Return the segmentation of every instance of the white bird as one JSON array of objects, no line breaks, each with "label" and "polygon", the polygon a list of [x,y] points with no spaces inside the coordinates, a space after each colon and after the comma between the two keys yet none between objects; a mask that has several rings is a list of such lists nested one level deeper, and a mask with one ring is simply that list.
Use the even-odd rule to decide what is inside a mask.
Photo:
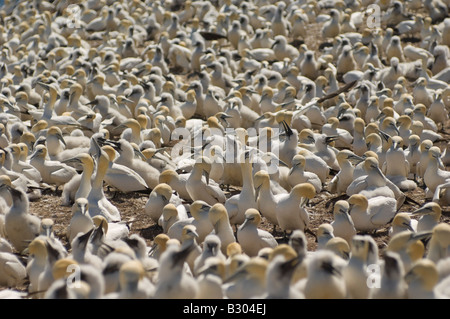
[{"label": "white bird", "polygon": [[446,110],[445,105],[442,99],[442,91],[437,91],[434,96],[433,102],[432,102],[427,111],[427,112],[426,116],[432,120],[438,125],[439,125],[443,126],[445,123],[449,118],[448,112]]},{"label": "white bird", "polygon": [[436,266],[434,262],[428,259],[421,259],[416,262],[406,274],[405,279],[408,285],[407,292],[407,299],[434,299],[439,298],[434,290],[434,289],[438,282],[439,276]]},{"label": "white bird", "polygon": [[267,295],[262,297],[269,299],[303,299],[304,295],[296,290],[292,284],[293,278],[297,269],[301,262],[300,258],[296,256],[292,258],[285,257],[283,254],[277,254],[270,261],[266,271]]},{"label": "white bird", "polygon": [[209,218],[214,229],[213,229],[212,233],[216,235],[220,238],[221,244],[221,249],[222,253],[227,255],[227,248],[231,243],[236,243],[236,239],[233,230],[229,221],[228,214],[224,205],[219,203],[213,205],[209,211]]},{"label": "white bird", "polygon": [[397,203],[396,200],[390,197],[378,196],[367,199],[364,195],[358,194],[354,194],[347,200],[350,205],[349,213],[354,224],[356,230],[365,232],[372,231],[376,231],[387,225],[394,217],[396,213],[396,207]]},{"label": "white bird", "polygon": [[406,155],[403,150],[403,139],[397,136],[393,136],[388,138],[387,145],[388,149],[386,153],[385,161],[382,166],[382,171],[388,179],[392,181],[399,189],[403,191],[407,191],[414,190],[417,186],[415,182],[408,179],[409,173],[409,169],[410,165],[406,158]]},{"label": "white bird", "polygon": [[368,284],[368,277],[370,273],[367,270],[367,266],[374,265],[370,260],[370,251],[372,248],[370,240],[374,241],[370,235],[355,235],[352,240],[351,251],[351,256],[347,264],[343,270],[343,274],[346,284],[347,296],[351,299],[367,299],[371,298],[371,288]]},{"label": "white bird", "polygon": [[252,158],[246,156],[249,152],[244,155],[245,156],[244,160],[240,163],[243,183],[240,193],[232,196],[226,200],[224,205],[227,210],[231,224],[236,225],[240,225],[244,222],[245,218],[244,216],[246,211],[251,208],[256,208],[258,207],[256,199],[255,192],[252,169]]},{"label": "white bird", "polygon": [[160,264],[155,292],[153,297],[156,299],[194,299],[198,291],[198,285],[195,279],[186,272],[184,266],[186,259],[191,252],[194,246],[187,246],[182,249],[179,245],[174,244],[168,246],[159,259]]},{"label": "white bird", "polygon": [[62,197],[62,205],[67,206],[74,202],[79,198],[86,198],[91,190],[91,179],[94,172],[94,161],[90,154],[82,153],[75,157],[64,161],[64,164],[68,165],[72,163],[76,165],[78,164],[82,166],[83,172],[74,176],[69,182],[65,183],[63,189],[61,197]]},{"label": "white bird", "polygon": [[226,258],[220,249],[221,245],[220,239],[217,235],[213,234],[208,234],[205,238],[202,245],[202,251],[201,255],[196,258],[194,262],[194,269],[193,274],[197,277],[204,271],[204,267],[210,258],[219,259],[223,261],[223,265],[225,266],[225,262]]},{"label": "white bird", "polygon": [[299,51],[293,46],[287,43],[287,38],[281,35],[279,35],[274,37],[274,41],[271,47],[274,51],[275,57],[277,60],[282,61],[283,59],[288,58],[292,61],[296,59],[299,55]]},{"label": "white bird", "polygon": [[312,152],[308,150],[304,149],[299,149],[301,150],[297,153],[304,156],[306,161],[305,166],[305,170],[308,171],[315,173],[319,178],[321,180],[322,184],[324,184],[329,176],[330,171],[330,167],[328,165],[325,161],[325,160],[316,155]]},{"label": "white bird", "polygon": [[94,178],[91,182],[91,189],[86,197],[88,201],[89,209],[89,213],[91,217],[98,215],[102,215],[109,221],[120,221],[121,219],[120,211],[118,209],[104,194],[103,185],[104,179],[108,169],[109,159],[108,155],[106,151],[102,149],[100,149],[97,155],[97,170]]},{"label": "white bird", "polygon": [[67,226],[66,233],[67,238],[70,244],[75,237],[79,233],[85,233],[89,231],[93,228],[94,224],[90,215],[88,211],[89,208],[87,198],[81,197],[76,199],[72,207],[72,216],[69,225]]},{"label": "white bird", "polygon": [[423,260],[425,255],[425,248],[423,243],[421,240],[431,237],[431,232],[424,232],[420,233],[416,232],[408,232],[404,231],[398,233],[391,238],[385,251],[392,251],[398,253],[403,263],[405,271],[408,272],[415,263],[420,260]]},{"label": "white bird", "polygon": [[[209,184],[209,174],[211,170],[211,161],[207,157],[202,157],[197,159],[191,172],[186,184],[186,188],[192,200],[200,200],[204,201],[210,205],[213,205],[217,203],[225,203],[226,199],[225,195],[219,187],[215,186]],[[206,176],[206,182],[201,178],[204,173]]]},{"label": "white bird", "polygon": [[274,248],[279,244],[269,232],[258,228],[261,222],[261,216],[258,210],[253,208],[248,208],[245,213],[245,220],[243,224],[238,228],[237,233],[237,239],[241,246],[245,254],[249,255],[251,257],[258,255],[259,250],[265,247],[269,247]]},{"label": "white bird", "polygon": [[5,195],[5,194],[9,193],[12,199],[12,204],[5,216],[5,225],[4,225],[7,238],[11,243],[15,249],[17,251],[21,253],[27,248],[29,243],[40,234],[40,229],[41,219],[37,216],[33,215],[29,213],[29,199],[23,191],[15,189],[7,184],[3,184],[0,188],[0,192]]},{"label": "white bird", "polygon": [[257,298],[262,295],[266,290],[266,281],[265,283],[266,270],[268,265],[268,261],[260,257],[253,257],[237,268],[235,272],[224,281],[224,287],[226,296],[231,299],[238,299]]},{"label": "white bird", "polygon": [[285,194],[279,199],[276,212],[280,228],[284,231],[298,229],[304,231],[308,228],[310,221],[309,213],[306,209],[305,204],[308,199],[312,199],[316,194],[314,186],[308,183],[301,183],[292,188],[289,194]]},{"label": "white bird", "polygon": [[352,238],[356,235],[356,231],[354,223],[350,215],[349,214],[349,210],[350,206],[348,202],[344,200],[338,200],[335,204],[333,211],[334,220],[330,223],[333,228],[333,234],[338,237],[344,238],[351,247],[352,242]]},{"label": "white bird", "polygon": [[351,148],[352,142],[353,142],[353,138],[352,134],[348,131],[339,127],[341,121],[336,117],[332,116],[328,118],[327,123],[322,126],[322,134],[325,134],[327,136],[339,136],[335,141],[335,147],[340,149],[343,148]]},{"label": "white bird", "polygon": [[336,154],[337,154],[336,150],[333,146],[329,145],[340,137],[338,136],[327,136],[324,134],[317,136],[315,144],[317,150],[313,153],[317,156],[321,158],[327,163],[330,168],[334,170],[339,171],[339,165],[337,161]]},{"label": "white bird", "polygon": [[44,272],[47,264],[47,250],[46,246],[45,241],[40,238],[35,238],[28,246],[28,251],[29,255],[27,259],[26,270],[29,281],[30,282],[28,288],[29,293],[33,293],[38,291],[39,278],[40,274]]},{"label": "white bird", "polygon": [[147,299],[152,297],[154,293],[155,288],[154,286],[145,275],[145,270],[142,264],[137,260],[130,260],[121,265],[119,272],[119,288],[116,293],[106,294],[104,298],[119,299]]},{"label": "white bird", "polygon": [[391,238],[398,233],[404,231],[416,232],[417,230],[417,222],[419,222],[415,219],[411,219],[410,214],[409,214],[405,212],[398,212],[393,219],[389,228],[389,235]]},{"label": "white bird", "polygon": [[426,185],[429,191],[433,194],[438,186],[447,182],[450,181],[450,172],[444,170],[440,168],[440,159],[441,153],[440,148],[436,146],[432,146],[428,152],[428,161],[427,165],[426,170],[423,177],[425,185]]},{"label": "white bird", "polygon": [[178,210],[176,206],[170,203],[163,207],[162,213],[158,223],[163,229],[163,233],[167,233],[171,226],[176,222],[185,220],[189,218],[187,212],[184,210]]},{"label": "white bird", "polygon": [[199,269],[197,277],[197,281],[199,285],[199,292],[195,298],[202,299],[224,299],[224,292],[222,288],[223,281],[225,278],[225,262],[219,257],[215,257],[213,256],[206,259],[203,267]]},{"label": "white bird", "polygon": [[[427,259],[431,260],[437,264],[441,261],[448,259],[449,255],[449,250],[450,244],[448,240],[448,236],[450,232],[449,225],[445,223],[440,223],[434,227],[431,233],[431,238],[428,247],[428,251],[426,255]],[[426,235],[430,232],[425,232]]]},{"label": "white bird", "polygon": [[115,162],[116,152],[112,147],[104,147],[103,149],[107,152],[109,159],[109,163],[104,180],[107,185],[111,186],[124,193],[134,192],[139,191],[149,191],[149,188],[144,178],[132,169],[124,165]]},{"label": "white bird", "polygon": [[278,202],[279,198],[284,196],[281,194],[275,194],[271,191],[270,184],[270,176],[265,170],[261,170],[256,172],[253,178],[254,180],[255,194],[259,212],[274,226],[274,231],[278,223],[276,209]]},{"label": "white bird", "polygon": [[411,216],[418,217],[418,219],[416,231],[419,232],[432,231],[434,227],[438,225],[440,221],[442,210],[439,204],[434,202],[430,202],[423,205],[422,207],[411,212]]},{"label": "white bird", "polygon": [[337,9],[333,9],[331,10],[330,11],[330,19],[324,23],[321,30],[323,39],[324,38],[333,38],[339,35],[341,30],[340,29],[340,15],[338,10]]},{"label": "white bird", "polygon": [[312,255],[308,265],[308,274],[306,280],[301,280],[296,284],[304,294],[306,299],[344,299],[347,294],[345,281],[342,273],[344,268],[347,263],[345,260],[330,251],[325,250],[323,251],[318,251],[316,254]]},{"label": "white bird", "polygon": [[384,263],[383,270],[381,276],[380,282],[380,286],[373,291],[372,296],[373,299],[406,299],[406,293],[407,285],[404,279],[404,270],[402,261],[397,253],[390,251],[386,251],[383,255],[383,259]]},{"label": "white bird", "polygon": [[102,259],[98,255],[94,253],[89,244],[91,236],[96,228],[93,226],[88,232],[84,233],[79,233],[76,235],[71,243],[71,253],[69,257],[75,261],[80,264],[88,264],[101,269],[102,265]]},{"label": "white bird", "polygon": [[0,252],[0,285],[8,287],[16,287],[22,285],[27,275],[26,269],[19,259],[15,254],[8,252]]},{"label": "white bird", "polygon": [[40,173],[42,178],[42,181],[51,185],[55,185],[56,188],[69,182],[77,173],[77,172],[74,168],[62,163],[58,161],[52,161],[47,159],[47,147],[43,145],[37,145],[33,154],[30,158],[30,164],[34,166]]},{"label": "white bird", "polygon": [[202,249],[195,239],[199,237],[198,236],[195,226],[191,224],[188,224],[183,227],[181,238],[181,245],[180,249],[182,250],[189,246],[193,246],[192,247],[191,251],[186,258],[185,263],[188,267],[191,274],[193,273],[195,260],[201,255]]},{"label": "white bird", "polygon": [[368,199],[373,197],[380,196],[380,195],[395,198],[397,201],[397,209],[404,203],[406,196],[398,187],[385,177],[379,168],[377,159],[372,157],[367,157],[362,164],[366,173],[356,178],[348,187],[346,193],[349,196],[359,193],[365,195]]},{"label": "white bird", "polygon": [[295,155],[292,160],[292,166],[290,170],[288,175],[287,180],[291,188],[298,184],[303,183],[309,183],[313,185],[316,191],[316,193],[320,193],[322,189],[322,183],[319,177],[314,172],[310,172],[305,170],[306,166],[306,158],[302,155]]},{"label": "white bird", "polygon": [[126,166],[134,171],[139,175],[140,175],[150,189],[154,189],[159,183],[159,171],[153,167],[145,161],[140,158],[135,158],[135,153],[136,151],[131,143],[123,139],[119,139],[116,143],[109,143],[113,148],[119,152],[119,156],[115,159],[115,163],[120,164]]},{"label": "white bird", "polygon": [[167,234],[170,238],[177,239],[181,241],[181,237],[182,231],[185,225],[191,224],[195,226],[198,235],[197,240],[198,243],[201,244],[207,235],[213,230],[213,226],[209,218],[209,210],[212,207],[205,202],[201,201],[194,201],[189,207],[189,213],[191,217],[181,219],[177,221],[168,229]]},{"label": "white bird", "polygon": [[162,214],[162,211],[165,206],[171,202],[173,203],[177,203],[173,201],[175,196],[172,192],[172,188],[168,185],[163,183],[155,187],[150,194],[148,199],[146,202],[144,209],[145,214],[149,216],[155,223],[157,223]]},{"label": "white bird", "polygon": [[318,226],[316,234],[317,238],[317,250],[319,250],[324,249],[327,243],[330,239],[335,238],[334,233],[333,227],[328,223],[323,223]]},{"label": "white bird", "polygon": [[338,173],[334,176],[328,185],[328,190],[333,194],[341,194],[345,193],[348,187],[354,179],[353,174],[355,166],[352,162],[358,161],[359,162],[363,161],[363,159],[352,152],[348,150],[342,150],[337,153],[336,158],[338,162],[340,169]]}]

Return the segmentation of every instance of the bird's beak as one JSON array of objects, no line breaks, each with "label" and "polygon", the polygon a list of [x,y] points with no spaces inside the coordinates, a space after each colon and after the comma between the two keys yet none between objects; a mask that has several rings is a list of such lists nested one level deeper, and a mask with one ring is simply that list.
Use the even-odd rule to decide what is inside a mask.
[{"label": "bird's beak", "polygon": [[258,186],[255,188],[255,202],[258,198],[259,194],[262,184]]},{"label": "bird's beak", "polygon": [[203,175],[205,176],[206,180],[206,184],[209,185],[209,172],[208,172],[205,170],[203,170]]},{"label": "bird's beak", "polygon": [[420,208],[416,210],[411,213],[411,216],[418,216],[431,214],[434,211],[428,207],[423,207],[421,208]]},{"label": "bird's beak", "polygon": [[350,161],[353,161],[357,163],[357,164],[363,162],[364,160],[365,159],[355,154],[350,155],[348,158]]},{"label": "bird's beak", "polygon": [[80,159],[79,159],[75,157],[71,158],[69,158],[62,161],[61,162],[65,164],[77,164],[81,163]]},{"label": "bird's beak", "polygon": [[330,144],[332,142],[337,140],[338,138],[339,140],[339,135],[335,135],[333,136],[328,136],[325,138],[325,142],[326,144]]}]

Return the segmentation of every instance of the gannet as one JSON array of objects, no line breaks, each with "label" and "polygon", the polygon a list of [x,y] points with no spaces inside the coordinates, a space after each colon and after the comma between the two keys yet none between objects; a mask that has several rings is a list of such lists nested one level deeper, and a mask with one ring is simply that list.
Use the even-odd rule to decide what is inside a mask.
[{"label": "gannet", "polygon": [[333,194],[337,194],[339,195],[345,193],[348,187],[354,179],[353,175],[354,169],[354,162],[360,162],[364,160],[352,152],[344,149],[338,152],[336,156],[340,169],[339,171],[332,179],[329,183],[328,186],[329,191]]},{"label": "gannet", "polygon": [[350,215],[349,214],[349,210],[350,206],[348,202],[343,200],[340,200],[335,203],[333,210],[334,220],[330,223],[333,228],[333,234],[338,237],[344,238],[348,243],[351,247],[352,239],[356,234],[356,231],[354,223]]},{"label": "gannet", "polygon": [[297,290],[291,285],[292,279],[298,266],[301,262],[301,259],[296,256],[292,258],[287,258],[280,254],[275,256],[270,261],[266,271],[267,295],[262,296],[269,299],[303,299],[304,295]]},{"label": "gannet", "polygon": [[176,206],[170,203],[163,207],[162,213],[160,218],[159,219],[158,223],[163,229],[163,233],[167,233],[170,228],[174,223],[188,218],[187,212],[184,210],[178,210]]},{"label": "gannet", "polygon": [[383,255],[384,264],[380,280],[380,288],[374,288],[372,295],[372,299],[406,299],[406,293],[407,285],[404,279],[404,274],[405,274],[402,261],[397,253],[390,251],[386,251]]},{"label": "gannet", "polygon": [[191,274],[193,273],[195,260],[201,255],[202,249],[195,239],[199,237],[198,236],[195,226],[191,224],[183,226],[181,237],[181,245],[180,247],[182,250],[189,246],[192,246],[191,251],[186,258],[185,263],[189,268]]},{"label": "gannet", "polygon": [[407,292],[407,299],[435,299],[438,297],[434,290],[435,287],[438,282],[438,272],[436,266],[434,262],[428,259],[421,259],[412,265],[411,269],[406,273],[405,278],[408,285]]},{"label": "gannet", "polygon": [[109,157],[106,151],[102,149],[100,149],[97,155],[97,168],[95,178],[91,180],[91,188],[86,198],[87,198],[89,207],[89,213],[91,217],[98,215],[103,215],[109,221],[120,221],[121,217],[120,212],[116,206],[111,203],[109,199],[107,199],[104,193],[103,186],[104,179],[107,172],[109,161]]},{"label": "gannet", "polygon": [[389,236],[392,237],[398,233],[404,231],[416,232],[417,228],[417,222],[419,222],[415,219],[411,219],[410,214],[409,214],[405,212],[400,212],[395,215],[389,228]]},{"label": "gannet", "polygon": [[175,199],[171,198],[175,196],[172,192],[172,188],[168,185],[163,183],[155,187],[150,194],[145,206],[144,210],[147,215],[156,223],[157,223],[159,219],[162,214],[162,208],[169,203]]},{"label": "gannet", "polygon": [[308,277],[304,280],[300,280],[296,285],[304,294],[306,299],[344,299],[347,294],[345,281],[342,272],[347,262],[332,252],[324,250],[326,251],[319,251],[311,257],[310,261],[308,264]]},{"label": "gannet", "polygon": [[436,263],[449,257],[449,250],[450,244],[448,240],[448,235],[450,231],[448,224],[444,223],[440,223],[432,229],[432,234],[431,239],[428,245],[428,251],[426,255],[426,258],[431,260]]},{"label": "gannet", "polygon": [[265,280],[268,261],[260,257],[253,257],[237,268],[233,274],[225,279],[224,286],[226,296],[231,299],[244,299],[253,298],[261,296],[266,289],[266,284]]},{"label": "gannet", "polygon": [[187,274],[183,265],[187,257],[192,250],[194,246],[187,246],[182,249],[177,245],[169,245],[166,250],[162,254],[160,260],[160,264],[155,292],[153,297],[156,299],[191,299],[196,296],[198,289],[198,285],[195,279]]},{"label": "gannet", "polygon": [[283,197],[283,194],[273,194],[270,187],[270,176],[265,170],[261,170],[257,172],[253,176],[255,191],[255,196],[257,203],[259,212],[271,223],[274,225],[274,231],[278,223],[276,209],[279,197]]},{"label": "gannet", "polygon": [[89,208],[87,199],[83,197],[79,197],[81,198],[77,198],[72,206],[72,212],[71,210],[72,216],[69,225],[67,226],[66,233],[67,238],[70,244],[75,237],[79,233],[85,233],[89,231],[93,228],[93,223],[92,219],[89,214],[88,210]]},{"label": "gannet", "polygon": [[364,160],[363,165],[364,169],[368,175],[362,175],[355,179],[348,187],[346,193],[349,196],[356,194],[363,194],[369,199],[376,196],[381,196],[379,195],[395,198],[397,201],[397,208],[399,208],[403,203],[406,197],[402,191],[394,184],[387,179],[380,170],[378,166],[378,159],[371,157],[369,157]]},{"label": "gannet", "polygon": [[274,237],[268,232],[258,228],[258,226],[261,222],[261,216],[258,210],[253,208],[248,208],[245,213],[245,220],[243,224],[238,228],[237,233],[237,239],[240,244],[244,252],[251,257],[256,256],[260,249],[266,247],[275,248],[278,244]]},{"label": "gannet", "polygon": [[3,184],[0,188],[0,192],[4,194],[7,192],[11,195],[12,201],[12,205],[6,213],[5,216],[5,231],[7,238],[18,252],[21,252],[28,247],[29,242],[38,236],[40,232],[41,219],[37,216],[33,215],[29,213],[29,202],[28,198],[23,191],[15,189],[7,184]]},{"label": "gannet", "polygon": [[202,246],[202,251],[201,255],[196,258],[194,262],[194,268],[193,272],[194,276],[198,276],[204,271],[204,267],[210,258],[219,259],[223,261],[223,267],[224,265],[223,271],[225,271],[225,263],[226,257],[220,249],[221,245],[220,238],[214,234],[210,234],[205,237]]},{"label": "gannet", "polygon": [[397,203],[396,200],[390,197],[378,196],[367,199],[364,195],[358,194],[354,194],[347,200],[350,205],[349,213],[357,231],[375,231],[387,225],[394,217],[396,213],[396,207]]},{"label": "gannet", "polygon": [[109,141],[103,142],[113,147],[120,155],[115,159],[115,163],[120,164],[126,166],[130,169],[134,170],[138,175],[140,175],[150,189],[154,189],[159,183],[159,171],[153,167],[141,158],[135,158],[135,154],[136,150],[134,149],[132,144],[124,139],[119,139],[117,142],[113,143]]},{"label": "gannet", "polygon": [[77,173],[77,172],[74,168],[62,163],[58,161],[52,161],[47,159],[47,147],[43,145],[37,145],[33,154],[30,158],[30,164],[34,166],[40,173],[42,178],[42,181],[51,185],[55,185],[56,188],[69,182]]},{"label": "gannet", "polygon": [[279,199],[276,212],[280,228],[284,231],[299,229],[303,231],[309,226],[309,213],[304,206],[306,201],[313,198],[316,194],[314,186],[308,183],[301,183],[292,188],[289,194],[284,194],[282,198]]},{"label": "gannet", "polygon": [[328,223],[323,223],[318,226],[316,234],[317,238],[317,250],[319,250],[324,249],[326,245],[329,240],[335,237],[333,231],[333,227]]},{"label": "gannet", "polygon": [[441,213],[441,208],[439,204],[434,202],[430,202],[423,205],[422,207],[411,212],[411,216],[418,216],[419,218],[417,223],[417,227],[416,231],[419,232],[428,231],[432,231],[434,227],[440,223]]},{"label": "gannet", "polygon": [[229,216],[230,223],[236,225],[240,225],[244,222],[245,218],[244,216],[246,211],[251,208],[256,208],[258,207],[256,198],[255,194],[255,190],[252,171],[252,160],[251,155],[247,157],[248,152],[244,155],[245,159],[240,163],[243,183],[242,188],[239,194],[234,195],[226,200],[224,204]]},{"label": "gannet", "polygon": [[210,208],[209,213],[209,218],[214,229],[213,229],[212,233],[216,235],[220,238],[221,242],[221,249],[222,253],[227,254],[227,247],[231,244],[236,242],[236,239],[228,217],[228,214],[224,205],[219,203],[217,203]]},{"label": "gannet", "polygon": [[[202,200],[211,205],[218,203],[225,203],[226,198],[222,190],[219,188],[209,184],[209,175],[211,168],[211,161],[207,157],[202,157],[197,159],[191,172],[186,184],[186,189],[190,196],[192,200]],[[202,179],[202,174],[206,174],[206,184]]]},{"label": "gannet", "polygon": [[324,38],[333,38],[339,35],[341,31],[340,24],[340,15],[338,10],[337,9],[333,9],[331,10],[330,11],[330,19],[324,23],[321,30],[323,39]]},{"label": "gannet", "polygon": [[0,285],[8,287],[16,287],[22,284],[27,276],[26,268],[21,262],[17,256],[10,252],[0,252],[0,266],[1,272],[0,281]]},{"label": "gannet", "polygon": [[28,246],[29,255],[27,259],[26,268],[27,275],[30,282],[28,288],[29,293],[33,293],[38,291],[39,276],[44,270],[46,266],[47,262],[47,251],[45,241],[39,238],[35,238]]},{"label": "gannet", "polygon": [[424,172],[423,179],[425,184],[429,191],[433,194],[438,186],[447,182],[450,180],[450,173],[440,168],[440,161],[441,153],[440,148],[436,146],[432,146],[428,152],[428,161],[425,173]]},{"label": "gannet", "polygon": [[71,180],[64,184],[63,190],[61,195],[62,199],[62,205],[67,206],[71,204],[75,203],[78,198],[86,198],[91,190],[91,179],[94,172],[94,160],[90,155],[86,153],[82,153],[75,157],[64,161],[64,163],[69,165],[70,163],[79,164],[82,166],[83,172],[74,176]]},{"label": "gannet", "polygon": [[386,251],[392,251],[398,253],[403,263],[405,271],[408,272],[416,261],[423,259],[425,253],[425,249],[424,245],[421,240],[431,237],[431,232],[408,232],[404,231],[398,233],[390,238]]},{"label": "gannet", "polygon": [[302,155],[298,154],[293,157],[292,162],[292,166],[290,170],[288,175],[287,180],[291,188],[298,184],[307,182],[311,184],[315,187],[316,193],[320,193],[322,189],[322,183],[319,177],[313,172],[305,171],[306,163],[306,158]]}]

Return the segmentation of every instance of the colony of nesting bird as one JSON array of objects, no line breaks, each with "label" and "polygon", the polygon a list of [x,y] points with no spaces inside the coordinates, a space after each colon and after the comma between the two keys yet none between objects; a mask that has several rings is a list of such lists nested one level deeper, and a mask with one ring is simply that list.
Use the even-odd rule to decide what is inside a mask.
[{"label": "colony of nesting bird", "polygon": [[[0,12],[1,61],[0,180],[0,276],[1,298],[428,298],[450,297],[450,226],[443,219],[443,207],[450,204],[450,153],[445,134],[450,104],[450,25],[448,0],[407,1],[241,1],[116,1],[106,0],[56,1],[6,1]],[[105,187],[121,193],[140,193],[147,201],[134,217],[146,216],[161,228],[150,245],[123,222],[122,213],[105,194]],[[29,211],[30,203],[40,201],[44,193],[59,196],[60,205],[71,207],[70,223],[64,228],[64,239],[54,235],[54,220]],[[333,197],[333,220],[311,231],[310,223],[314,216],[312,202],[325,193]],[[388,241],[381,252],[372,235],[382,228],[389,230]],[[414,201],[407,194],[417,189],[424,189],[423,205]],[[316,236],[317,250],[308,251],[306,234]],[[398,212],[411,201],[418,206],[414,210]],[[274,229],[261,229],[262,219]],[[189,132],[187,139],[172,133]],[[276,230],[285,235],[282,239],[274,237]]]}]

